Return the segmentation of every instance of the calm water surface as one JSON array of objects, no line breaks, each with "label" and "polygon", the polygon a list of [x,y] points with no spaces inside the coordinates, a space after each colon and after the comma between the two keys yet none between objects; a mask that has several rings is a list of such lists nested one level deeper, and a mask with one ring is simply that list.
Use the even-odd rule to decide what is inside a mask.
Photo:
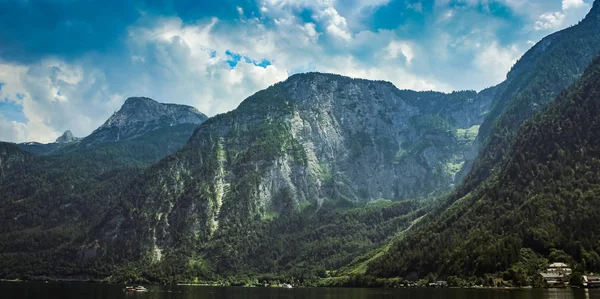
[{"label": "calm water surface", "polygon": [[513,290],[449,289],[325,289],[300,288],[288,289],[221,287],[168,286],[149,286],[149,293],[139,293],[127,294],[122,291],[123,285],[114,285],[83,283],[20,283],[0,282],[0,299],[30,299],[34,298],[47,299],[117,299],[121,298],[158,299],[166,298],[173,299],[262,299],[304,299],[308,298],[321,299],[439,299],[541,299],[600,299],[600,290],[569,289],[529,290]]}]

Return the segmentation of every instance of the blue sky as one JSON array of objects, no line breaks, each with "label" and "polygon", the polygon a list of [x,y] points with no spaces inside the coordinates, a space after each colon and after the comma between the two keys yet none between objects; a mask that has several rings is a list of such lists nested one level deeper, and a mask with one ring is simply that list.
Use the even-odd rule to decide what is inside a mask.
[{"label": "blue sky", "polygon": [[479,90],[501,82],[514,62],[537,41],[551,33],[577,23],[591,8],[592,0],[269,0],[187,0],[179,1],[133,0],[73,1],[0,0],[0,136],[0,140],[19,142],[26,141],[50,142],[69,128],[78,136],[84,136],[103,123],[130,96],[147,96],[159,101],[192,105],[209,115],[225,112],[235,108],[243,99],[255,92],[298,72],[317,71],[390,81],[400,88],[447,91],[469,89]]}]

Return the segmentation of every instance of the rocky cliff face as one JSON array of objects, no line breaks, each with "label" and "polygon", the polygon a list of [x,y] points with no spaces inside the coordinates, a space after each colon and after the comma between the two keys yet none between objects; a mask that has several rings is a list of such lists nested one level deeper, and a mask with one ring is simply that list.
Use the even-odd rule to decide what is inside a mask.
[{"label": "rocky cliff face", "polygon": [[148,251],[157,252],[167,249],[193,247],[207,240],[221,227],[230,227],[247,219],[296,211],[308,203],[318,206],[328,200],[343,202],[368,201],[380,198],[394,199],[421,198],[451,189],[456,182],[455,175],[459,169],[492,100],[468,91],[449,94],[397,90],[391,83],[355,79],[329,74],[310,73],[294,76],[248,98],[234,111],[211,118],[201,125],[183,149],[150,169],[123,196],[127,209],[125,214],[115,213],[107,219],[103,235],[104,240],[136,238]]},{"label": "rocky cliff face", "polygon": [[208,117],[193,107],[182,105],[159,103],[151,99],[142,97],[133,97],[127,99],[119,111],[114,113],[105,123],[88,136],[82,140],[82,144],[88,146],[101,143],[132,139],[161,128],[184,124],[200,124]]}]

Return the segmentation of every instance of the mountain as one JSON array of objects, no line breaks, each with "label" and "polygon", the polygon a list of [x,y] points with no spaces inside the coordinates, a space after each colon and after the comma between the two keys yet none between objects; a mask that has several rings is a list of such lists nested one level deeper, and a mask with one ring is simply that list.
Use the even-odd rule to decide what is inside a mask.
[{"label": "mountain", "polygon": [[493,274],[519,285],[535,282],[542,267],[553,261],[567,262],[578,271],[596,272],[600,270],[600,229],[595,224],[600,221],[600,179],[595,173],[600,165],[600,56],[591,65],[576,84],[561,93],[555,101],[542,113],[525,122],[518,132],[511,148],[496,174],[482,184],[471,193],[434,214],[390,248],[387,252],[369,265],[368,273],[381,277],[423,277],[429,274],[445,277],[456,276],[467,277]]},{"label": "mountain", "polygon": [[106,122],[81,141],[81,146],[89,147],[98,144],[133,139],[144,135],[152,131],[164,128],[187,124],[191,124],[200,125],[208,117],[191,106],[172,104],[164,104],[145,97],[132,97],[127,99],[119,111],[115,112]]},{"label": "mountain", "polygon": [[35,142],[29,142],[18,144],[21,149],[37,155],[72,156],[77,155],[107,161],[118,160],[125,164],[147,165],[179,150],[187,141],[197,126],[207,119],[206,115],[192,107],[184,105],[160,103],[146,97],[133,97],[127,99],[119,111],[114,113],[107,121],[88,136],[81,138],[74,137],[69,129],[53,143],[44,144]]},{"label": "mountain", "polygon": [[[276,238],[269,230],[285,223],[300,221],[294,215],[326,214],[338,208],[346,209],[379,199],[401,200],[428,197],[450,190],[456,182],[455,173],[460,169],[464,154],[469,148],[491,102],[471,91],[449,93],[402,91],[387,82],[363,80],[328,74],[309,73],[295,75],[246,99],[234,111],[210,118],[199,127],[182,150],[152,166],[133,182],[122,196],[122,204],[110,212],[98,228],[97,239],[89,240],[93,249],[98,243],[107,245],[98,251],[99,256],[140,261],[144,257],[172,265],[187,265],[199,255],[220,274],[230,271],[274,271],[272,256],[260,265],[243,262],[255,256],[247,234],[255,235],[252,240]],[[349,263],[356,254],[363,253],[408,224],[408,216],[386,234],[382,232],[359,249],[345,250],[342,260]],[[400,217],[420,207],[417,203],[394,217]],[[277,260],[280,266],[290,268],[292,260]],[[314,267],[317,263],[309,263],[306,267]]]},{"label": "mountain", "polygon": [[563,90],[575,82],[600,50],[600,1],[595,1],[591,10],[588,14],[579,24],[552,34],[544,38],[523,55],[508,74],[506,80],[500,84],[485,91],[493,97],[492,101],[493,105],[481,127],[472,152],[459,176],[466,176],[464,183],[460,186],[455,194],[453,199],[458,199],[472,191],[498,168],[509,149],[512,141],[522,123],[534,115],[544,110],[556,97]]}]

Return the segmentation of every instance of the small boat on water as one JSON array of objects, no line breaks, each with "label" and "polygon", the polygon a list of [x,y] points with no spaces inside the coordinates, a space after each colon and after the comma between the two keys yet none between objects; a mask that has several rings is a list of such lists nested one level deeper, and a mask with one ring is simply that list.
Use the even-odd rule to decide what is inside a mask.
[{"label": "small boat on water", "polygon": [[291,289],[292,287],[292,285],[285,283],[284,283],[280,286],[283,288],[287,289]]},{"label": "small boat on water", "polygon": [[126,286],[123,290],[126,292],[148,292],[148,290],[143,286],[135,286],[137,287],[131,286]]}]

